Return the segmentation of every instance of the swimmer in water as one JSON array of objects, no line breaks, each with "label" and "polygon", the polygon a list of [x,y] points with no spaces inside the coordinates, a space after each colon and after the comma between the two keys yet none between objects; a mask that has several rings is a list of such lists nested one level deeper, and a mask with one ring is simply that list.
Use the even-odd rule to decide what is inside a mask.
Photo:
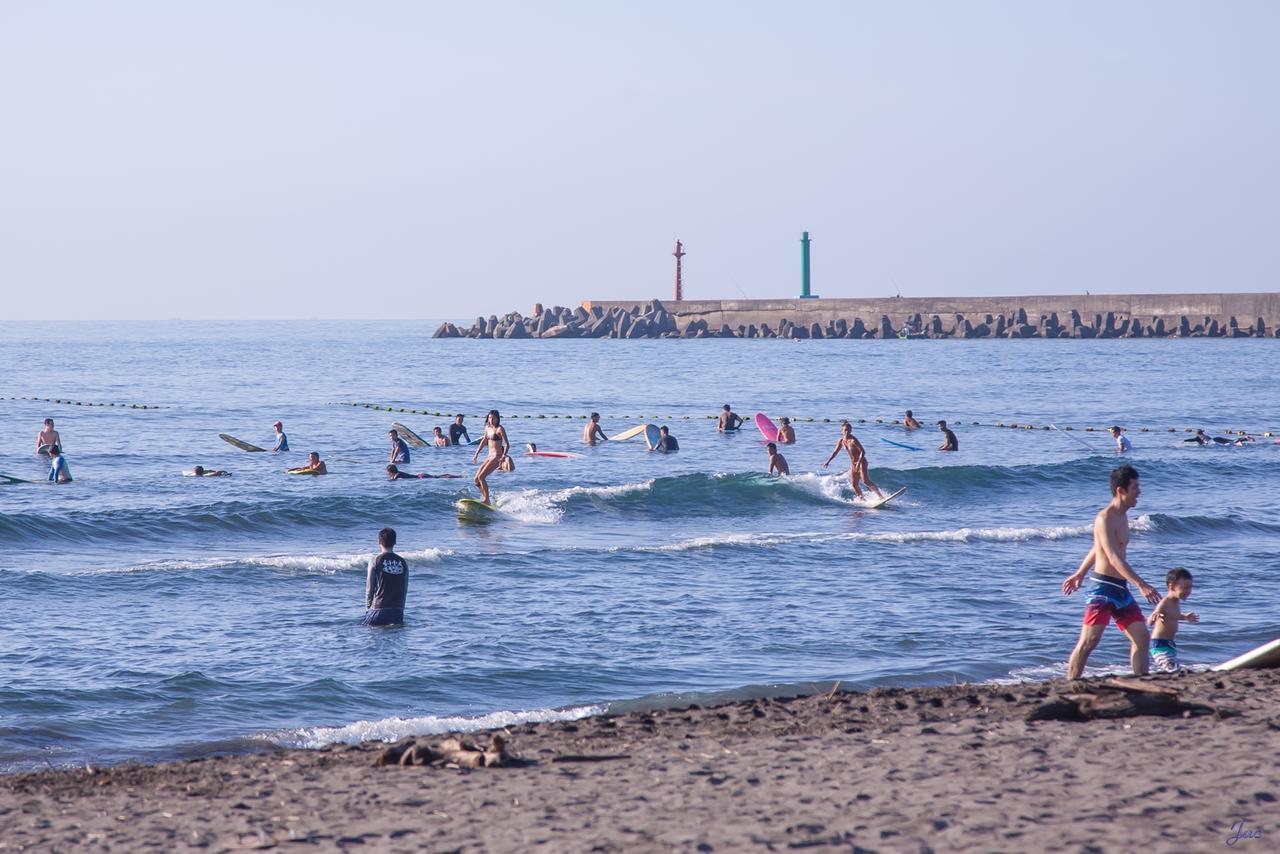
[{"label": "swimmer in water", "polygon": [[740,427],[742,420],[740,416],[733,412],[729,404],[724,404],[722,414],[719,416],[717,430],[720,432],[729,432],[736,431]]},{"label": "swimmer in water", "polygon": [[309,460],[307,465],[299,467],[288,469],[288,472],[294,474],[302,474],[325,475],[328,473],[326,464],[321,460],[318,452],[312,451],[309,455]]},{"label": "swimmer in water", "polygon": [[441,427],[437,426],[433,428],[433,442],[436,447],[449,447],[451,444],[449,437],[444,435]]},{"label": "swimmer in water", "polygon": [[945,420],[941,420],[937,422],[938,429],[944,434],[944,442],[940,445],[938,449],[944,451],[958,451],[958,439],[953,431],[949,429]]},{"label": "swimmer in water", "polygon": [[398,467],[394,464],[388,464],[386,470],[389,480],[414,479],[448,479],[459,478],[459,475],[451,474],[444,474],[434,475],[426,473],[412,474],[399,471]]},{"label": "swimmer in water", "polygon": [[850,423],[846,420],[841,422],[841,435],[827,461],[822,465],[825,469],[840,451],[844,450],[850,458],[850,471],[849,476],[851,485],[858,499],[863,499],[864,495],[860,487],[860,482],[864,483],[872,489],[878,496],[883,497],[883,492],[869,478],[865,449],[860,441],[853,435]]},{"label": "swimmer in water", "polygon": [[48,477],[48,481],[60,484],[73,482],[66,459],[61,454],[61,449],[59,445],[55,444],[49,448],[49,456],[51,465]]},{"label": "swimmer in water", "polygon": [[1113,426],[1108,430],[1116,442],[1117,452],[1121,454],[1132,450],[1132,446],[1130,441],[1127,437],[1123,435],[1123,428],[1117,426]]},{"label": "swimmer in water", "polygon": [[659,439],[651,450],[664,454],[674,452],[679,450],[679,444],[675,437],[670,435],[668,427],[664,425],[659,430]]},{"label": "swimmer in water", "polygon": [[289,450],[287,437],[283,430],[282,421],[278,421],[273,424],[273,428],[275,432],[275,445],[272,452],[286,452]]},{"label": "swimmer in water", "polygon": [[584,444],[595,445],[598,441],[607,441],[608,437],[604,433],[599,424],[600,416],[598,412],[591,412],[589,422],[584,428],[583,438]]},{"label": "swimmer in water", "polygon": [[903,422],[905,429],[910,430],[918,429],[922,426],[918,420],[913,415],[912,410],[906,410],[904,420]]},{"label": "swimmer in water", "polygon": [[785,476],[790,474],[787,461],[783,455],[778,452],[776,444],[771,442],[766,445],[768,454],[769,466],[767,474],[774,475]]},{"label": "swimmer in water", "polygon": [[230,472],[222,470],[205,470],[202,466],[198,465],[194,467],[193,472],[194,476],[199,477],[226,477],[230,476]]},{"label": "swimmer in water", "polygon": [[473,456],[472,464],[476,462],[482,450],[488,448],[488,456],[478,469],[474,477],[474,482],[480,490],[482,503],[491,504],[491,497],[487,481],[488,476],[509,460],[509,441],[506,430],[501,424],[501,418],[497,409],[489,410],[483,435]]},{"label": "swimmer in water", "polygon": [[[449,426],[449,440],[452,445],[464,444],[470,444],[471,440],[464,424],[464,414],[456,415],[454,423]],[[465,438],[465,442],[461,441]]]},{"label": "swimmer in water", "polygon": [[792,428],[789,417],[781,417],[776,439],[779,444],[794,444],[796,440],[794,428]]}]

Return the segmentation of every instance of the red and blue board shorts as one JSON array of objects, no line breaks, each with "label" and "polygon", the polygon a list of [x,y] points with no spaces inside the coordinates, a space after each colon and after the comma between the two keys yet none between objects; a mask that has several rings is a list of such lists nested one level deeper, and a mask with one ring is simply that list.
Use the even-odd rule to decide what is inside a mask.
[{"label": "red and blue board shorts", "polygon": [[1093,586],[1088,595],[1083,618],[1083,624],[1106,626],[1113,618],[1119,629],[1124,630],[1130,625],[1144,619],[1140,608],[1132,596],[1125,580],[1108,576],[1093,574],[1091,578]]}]

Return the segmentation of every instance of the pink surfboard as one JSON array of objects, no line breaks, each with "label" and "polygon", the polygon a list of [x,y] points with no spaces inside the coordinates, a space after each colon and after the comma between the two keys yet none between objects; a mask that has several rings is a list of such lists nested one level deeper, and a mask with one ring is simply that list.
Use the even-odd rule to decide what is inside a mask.
[{"label": "pink surfboard", "polygon": [[757,412],[754,419],[757,427],[764,437],[767,442],[777,442],[778,428],[765,414]]}]

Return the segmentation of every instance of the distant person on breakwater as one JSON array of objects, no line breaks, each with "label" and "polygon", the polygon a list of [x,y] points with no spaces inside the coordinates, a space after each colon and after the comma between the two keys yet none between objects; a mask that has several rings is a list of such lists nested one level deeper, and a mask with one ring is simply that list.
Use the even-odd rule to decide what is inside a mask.
[{"label": "distant person on breakwater", "polygon": [[863,499],[864,495],[859,484],[864,483],[872,489],[878,496],[883,497],[883,493],[874,482],[869,479],[865,449],[860,441],[853,435],[851,425],[848,421],[841,421],[841,435],[838,439],[832,453],[822,467],[826,468],[841,450],[845,450],[850,459],[850,468],[849,477],[851,485],[858,499]]},{"label": "distant person on breakwater", "polygon": [[411,461],[409,448],[406,442],[399,436],[399,432],[395,429],[391,429],[388,434],[391,444],[390,458],[389,462],[396,464],[407,464]]},{"label": "distant person on breakwater", "polygon": [[944,451],[958,451],[958,441],[954,432],[949,429],[945,420],[941,420],[937,422],[938,429],[944,434],[944,442],[940,445],[938,449]]},{"label": "distant person on breakwater", "polygon": [[1123,429],[1118,426],[1113,426],[1108,430],[1116,442],[1117,449],[1117,453],[1123,454],[1132,450],[1132,446],[1130,441],[1127,437],[1123,435]]},{"label": "distant person on breakwater", "polygon": [[448,447],[452,444],[448,436],[445,436],[441,427],[437,426],[433,428],[433,442],[436,447]]},{"label": "distant person on breakwater", "polygon": [[598,412],[591,412],[588,424],[584,426],[583,440],[585,444],[594,445],[599,441],[607,441],[608,437],[604,433],[599,424],[600,416]]},{"label": "distant person on breakwater", "polygon": [[202,466],[198,465],[193,468],[193,475],[197,477],[226,477],[231,476],[229,471],[221,470],[205,470]]},{"label": "distant person on breakwater", "polygon": [[777,435],[777,442],[781,444],[794,444],[796,440],[795,432],[788,417],[781,417]]},{"label": "distant person on breakwater", "polygon": [[489,455],[478,469],[474,477],[474,482],[480,490],[482,503],[492,504],[487,478],[507,462],[512,466],[504,471],[514,469],[514,464],[510,463],[509,450],[509,441],[506,430],[501,424],[501,416],[495,408],[488,413],[484,435],[480,441],[473,456],[472,463],[476,462],[481,451],[487,448]]},{"label": "distant person on breakwater", "polygon": [[54,429],[54,420],[51,418],[45,418],[43,424],[43,429],[38,433],[36,447],[36,454],[43,456],[50,456],[51,447],[57,446],[61,447],[61,441],[59,432]]},{"label": "distant person on breakwater", "polygon": [[1153,610],[1147,621],[1152,628],[1151,655],[1156,671],[1173,672],[1181,669],[1175,638],[1180,620],[1195,624],[1200,620],[1195,612],[1182,613],[1180,604],[1190,596],[1193,586],[1192,574],[1185,568],[1178,567],[1171,570],[1166,577],[1167,593]]},{"label": "distant person on breakwater", "polygon": [[61,448],[57,443],[49,447],[50,468],[47,480],[56,483],[69,483],[73,481],[66,459],[61,455]]},{"label": "distant person on breakwater", "polygon": [[381,552],[371,559],[368,566],[365,597],[366,612],[362,622],[365,626],[391,626],[403,623],[408,577],[408,565],[404,559],[393,551],[397,541],[396,531],[391,528],[382,528],[377,535]]},{"label": "distant person on breakwater", "polygon": [[309,460],[307,465],[299,467],[288,469],[288,473],[300,474],[327,475],[327,465],[321,460],[318,452],[312,451],[309,455]]},{"label": "distant person on breakwater", "polygon": [[740,416],[733,412],[729,404],[724,404],[722,413],[719,417],[717,430],[721,432],[729,432],[736,431],[740,427],[742,420]]},{"label": "distant person on breakwater", "polygon": [[918,420],[913,415],[912,410],[906,410],[904,420],[903,422],[905,429],[910,430],[918,429],[922,426]]},{"label": "distant person on breakwater", "polygon": [[1091,586],[1085,606],[1081,633],[1069,661],[1067,677],[1073,680],[1081,677],[1090,654],[1097,646],[1108,623],[1114,618],[1117,627],[1127,634],[1131,643],[1131,665],[1135,675],[1146,675],[1149,671],[1148,647],[1149,637],[1141,609],[1130,592],[1128,582],[1132,581],[1147,600],[1153,604],[1161,600],[1159,593],[1139,576],[1126,559],[1130,535],[1127,512],[1137,504],[1140,493],[1139,473],[1132,466],[1124,465],[1113,470],[1110,476],[1111,502],[1096,515],[1093,526],[1094,543],[1079,566],[1063,583],[1062,592],[1067,596],[1079,589],[1089,569],[1093,568]]},{"label": "distant person on breakwater", "polygon": [[412,473],[401,472],[396,464],[387,464],[386,469],[389,480],[414,479],[443,479],[458,478],[460,475],[450,474],[445,474],[433,475],[428,473],[410,474]]},{"label": "distant person on breakwater", "polygon": [[766,445],[768,454],[769,464],[768,475],[775,475],[784,476],[790,474],[787,461],[783,455],[778,452],[776,444],[771,442]]},{"label": "distant person on breakwater", "polygon": [[470,444],[471,440],[464,424],[464,415],[460,414],[455,416],[455,422],[449,426],[449,440],[452,445],[456,445],[463,444],[462,439],[465,438],[465,444]]},{"label": "distant person on breakwater", "polygon": [[283,430],[282,421],[278,421],[273,424],[273,428],[275,432],[275,445],[272,450],[275,452],[287,452],[289,449],[287,437]]},{"label": "distant person on breakwater", "polygon": [[668,427],[664,425],[659,430],[659,438],[654,447],[649,450],[661,453],[671,453],[679,450],[679,444],[675,437],[669,433]]}]

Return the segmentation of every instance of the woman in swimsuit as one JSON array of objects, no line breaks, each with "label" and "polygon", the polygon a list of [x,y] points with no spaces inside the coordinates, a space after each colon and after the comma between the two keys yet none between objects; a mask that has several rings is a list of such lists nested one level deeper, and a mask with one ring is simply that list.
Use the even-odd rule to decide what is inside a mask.
[{"label": "woman in swimsuit", "polygon": [[505,428],[501,426],[501,419],[498,410],[489,410],[483,436],[478,445],[472,461],[474,465],[482,449],[488,447],[489,455],[476,472],[474,482],[480,490],[483,503],[490,504],[490,494],[486,478],[497,469],[508,456],[509,442]]},{"label": "woman in swimsuit", "polygon": [[853,436],[851,426],[848,421],[841,421],[841,435],[827,461],[822,466],[826,468],[842,448],[849,454],[851,462],[849,477],[852,486],[859,500],[865,498],[858,482],[864,482],[875,491],[877,495],[883,497],[883,492],[868,477],[865,449],[857,438]]}]

